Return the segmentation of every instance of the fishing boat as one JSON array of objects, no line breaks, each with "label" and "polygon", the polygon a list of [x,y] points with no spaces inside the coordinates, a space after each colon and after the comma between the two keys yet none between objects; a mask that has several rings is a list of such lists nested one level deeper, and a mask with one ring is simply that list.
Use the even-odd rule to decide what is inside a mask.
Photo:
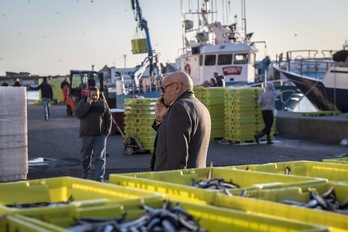
[{"label": "fishing boat", "polygon": [[[245,10],[245,1],[242,1],[242,25],[238,24],[237,16],[234,17],[235,22],[230,22],[231,17],[227,13],[223,19],[223,14],[218,12],[218,8],[227,8],[226,12],[230,12],[230,1],[221,1],[219,6],[217,1],[210,1],[206,0],[200,5],[198,0],[197,5],[193,5],[191,1],[181,1],[182,17],[182,46],[179,57],[177,59],[178,69],[187,72],[192,78],[194,85],[201,85],[206,81],[210,80],[215,72],[223,76],[227,86],[238,84],[252,84],[258,81],[262,81],[262,77],[257,80],[255,65],[256,67],[256,55],[258,51],[255,45],[256,43],[251,41],[253,33],[247,33],[246,29]],[[261,62],[270,63],[269,57],[264,57],[266,58]],[[258,43],[264,43],[266,47],[266,41],[256,41]]]},{"label": "fishing boat", "polygon": [[[241,18],[240,23],[236,15],[232,17],[228,12],[231,12],[231,5],[229,0],[213,1],[206,0],[202,1],[186,1],[180,0],[182,32],[182,46],[176,59],[176,70],[180,70],[189,74],[193,81],[194,86],[202,86],[204,82],[209,82],[216,72],[223,77],[225,86],[261,86],[266,80],[266,71],[271,63],[270,57],[266,55],[262,60],[257,62],[257,55],[259,51],[255,45],[262,44],[267,47],[266,41],[252,41],[253,33],[247,32],[245,2],[246,1],[242,0],[241,9]],[[275,84],[277,88],[284,92],[279,98],[277,102],[277,109],[281,110],[293,104],[293,94],[300,92],[292,85]],[[149,97],[160,96],[158,84],[161,84],[157,78],[150,78],[152,81],[150,91],[141,92],[137,91],[136,96],[141,97]],[[133,94],[129,93],[124,96],[117,96],[119,103],[124,98],[130,97],[134,96],[134,89]]]},{"label": "fishing boat", "polygon": [[294,83],[315,107],[320,111],[339,111],[343,113],[348,113],[348,103],[347,99],[348,95],[348,43],[344,42],[342,50],[337,51],[333,50],[325,50],[320,52],[316,50],[299,50],[286,52],[286,58],[283,62],[283,57],[279,56],[274,64],[273,68],[286,78]]}]

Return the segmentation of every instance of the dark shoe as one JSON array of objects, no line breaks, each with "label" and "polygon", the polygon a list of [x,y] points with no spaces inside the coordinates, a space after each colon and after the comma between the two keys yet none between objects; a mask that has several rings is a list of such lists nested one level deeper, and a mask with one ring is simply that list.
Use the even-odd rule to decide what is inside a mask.
[{"label": "dark shoe", "polygon": [[254,135],[255,140],[257,144],[258,146],[259,144],[259,137],[256,135]]},{"label": "dark shoe", "polygon": [[269,135],[267,135],[267,144],[269,145],[273,144],[272,139],[271,141],[271,136]]},{"label": "dark shoe", "polygon": [[256,142],[259,146],[259,139],[266,134],[262,131],[261,131],[259,132],[255,135],[254,136]]}]

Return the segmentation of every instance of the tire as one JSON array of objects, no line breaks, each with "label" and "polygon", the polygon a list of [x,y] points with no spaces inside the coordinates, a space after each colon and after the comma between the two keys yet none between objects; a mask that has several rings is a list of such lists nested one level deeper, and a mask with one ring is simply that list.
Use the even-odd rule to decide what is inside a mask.
[{"label": "tire", "polygon": [[68,104],[67,107],[67,115],[70,116],[72,115],[72,111],[70,106]]},{"label": "tire", "polygon": [[126,147],[124,150],[126,155],[132,155],[134,153],[134,149],[131,147]]}]

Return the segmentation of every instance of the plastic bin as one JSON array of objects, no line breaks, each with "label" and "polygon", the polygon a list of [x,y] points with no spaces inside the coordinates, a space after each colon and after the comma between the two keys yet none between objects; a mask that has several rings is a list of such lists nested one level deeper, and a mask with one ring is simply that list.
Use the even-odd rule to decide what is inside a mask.
[{"label": "plastic bin", "polygon": [[[180,201],[178,202],[171,202],[175,204],[178,203],[182,208],[194,217],[194,219],[199,221],[200,226],[210,232],[232,231],[245,232],[261,231],[278,232],[304,231],[308,232],[321,231],[328,231],[328,228],[323,226],[301,222],[295,222],[291,220],[267,216],[268,215],[256,215],[250,214],[240,211],[212,206],[195,204]],[[72,211],[71,214],[58,220],[53,222],[55,226],[61,226],[66,229],[74,225],[72,218],[94,217],[107,218],[115,218],[120,216],[124,211],[126,214],[126,221],[140,217],[145,211],[139,207],[141,203],[139,200],[135,200],[119,205],[113,205],[84,208],[77,208]],[[155,208],[162,208],[163,200],[153,200],[145,204]]]},{"label": "plastic bin", "polygon": [[[215,200],[212,204],[218,206],[260,214],[267,214],[271,216],[278,217],[310,223],[320,224],[329,227],[331,231],[347,231],[348,227],[348,216],[343,214],[336,213],[328,211],[305,208],[293,205],[287,205],[282,203],[278,203],[278,201],[285,200],[290,200],[302,202],[308,202],[310,199],[310,195],[306,188],[289,187],[289,188],[258,190],[254,190],[248,191],[246,197],[232,196],[228,196],[225,194],[217,193]],[[338,201],[343,202],[348,198],[348,185],[335,185],[335,191]],[[326,184],[321,184],[311,186],[320,194],[327,191],[333,184],[328,183]]]},{"label": "plastic bin", "polygon": [[[40,217],[51,212],[61,214],[63,214],[71,208],[82,207],[87,207],[97,205],[113,204],[119,202],[123,202],[132,199],[137,199],[158,198],[163,197],[159,194],[143,191],[140,190],[93,181],[70,177],[60,177],[58,178],[53,178],[7,183],[0,184],[0,213],[7,214],[20,214]],[[70,196],[74,199],[70,204],[51,207],[40,206],[42,207],[17,208],[8,206],[15,204],[23,204],[43,202],[53,203],[60,202],[66,202]]]},{"label": "plastic bin", "polygon": [[[206,204],[212,202],[216,192],[221,190],[210,190],[197,188],[192,185],[192,181],[207,178],[211,168],[203,168],[199,169],[190,169],[170,171],[154,172],[127,173],[123,174],[109,174],[109,183],[141,189],[159,193],[167,194],[166,196],[176,200],[187,201]],[[274,174],[250,172],[242,170],[230,169],[212,168],[212,173],[211,178],[222,178],[226,181],[231,181],[236,184],[242,189],[276,188],[294,186],[306,186],[318,183],[326,183],[326,179],[278,175]]]},{"label": "plastic bin", "polygon": [[44,223],[38,220],[19,215],[0,215],[0,232],[39,232],[56,231],[54,232],[63,231],[67,231],[63,228],[59,227],[55,225]]},{"label": "plastic bin", "polygon": [[341,164],[337,163],[319,162],[313,161],[292,161],[290,162],[284,162],[261,164],[240,165],[236,166],[228,166],[231,168],[254,171],[272,173],[284,174],[288,173],[290,175],[295,176],[303,176],[310,177],[325,178],[331,181],[348,181],[348,165]]},{"label": "plastic bin", "polygon": [[337,158],[333,159],[323,159],[323,162],[333,163],[337,163],[344,164],[348,165],[348,158]]}]

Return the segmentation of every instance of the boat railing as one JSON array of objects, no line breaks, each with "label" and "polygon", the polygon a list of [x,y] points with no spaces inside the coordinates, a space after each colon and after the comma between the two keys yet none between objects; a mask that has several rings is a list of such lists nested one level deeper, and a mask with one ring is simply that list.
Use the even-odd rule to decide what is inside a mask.
[{"label": "boat railing", "polygon": [[335,52],[332,50],[322,50],[320,53],[323,55],[321,57],[317,57],[317,54],[319,54],[318,50],[295,50],[293,51],[288,51],[286,54],[286,59],[284,62],[282,53],[278,54],[276,59],[276,63],[281,69],[297,73],[301,76],[305,74],[315,78],[322,78],[328,69],[333,63],[332,56],[327,56],[327,54],[331,54]]}]

